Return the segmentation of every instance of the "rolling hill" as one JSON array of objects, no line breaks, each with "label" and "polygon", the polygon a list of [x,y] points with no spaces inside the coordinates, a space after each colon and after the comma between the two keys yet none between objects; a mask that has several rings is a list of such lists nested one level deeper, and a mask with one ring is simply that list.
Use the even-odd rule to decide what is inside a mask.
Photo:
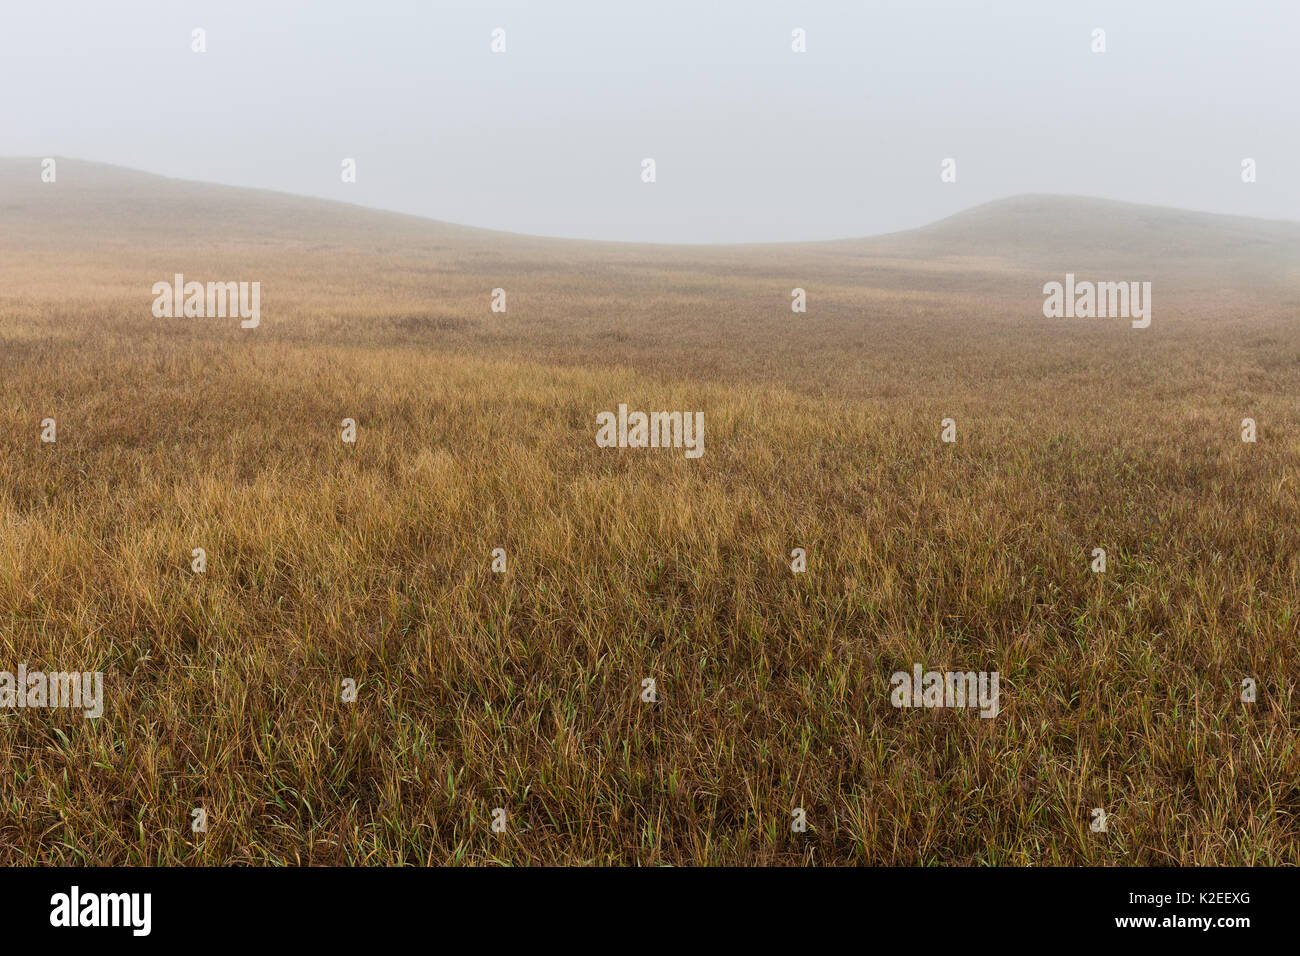
[{"label": "rolling hill", "polygon": [[0,158],[0,220],[6,245],[100,243],[161,246],[172,243],[285,243],[411,254],[490,247],[517,255],[549,253],[557,258],[585,256],[597,261],[674,261],[685,247],[694,259],[715,259],[721,263],[792,254],[838,261],[847,256],[929,263],[952,260],[1028,269],[1124,267],[1137,272],[1157,273],[1181,267],[1190,273],[1213,263],[1225,274],[1291,269],[1300,257],[1300,223],[1218,215],[1074,196],[1026,195],[990,202],[917,229],[880,236],[797,244],[679,246],[550,239],[480,229],[310,197],[178,180],[99,163],[61,159],[57,184],[41,184],[39,159]]},{"label": "rolling hill", "polygon": [[[103,715],[92,720],[65,708],[0,712],[0,864],[945,864],[1294,864],[1300,840],[1296,609],[1300,604],[1300,337],[1296,226],[1062,197],[1012,197],[897,235],[796,245],[679,246],[561,241],[487,232],[320,200],[182,182],[69,160],[47,186],[34,160],[0,160],[0,667],[102,673]],[[1153,282],[1153,320],[1044,318],[1042,286],[1068,270],[1093,278]],[[891,703],[891,676],[916,669],[1001,675],[997,716]],[[259,283],[262,321],[154,315],[152,286],[178,273],[193,281]],[[697,415],[704,452],[598,445],[597,421],[621,406]],[[1108,833],[1089,828],[1097,807],[1112,821]]]}]

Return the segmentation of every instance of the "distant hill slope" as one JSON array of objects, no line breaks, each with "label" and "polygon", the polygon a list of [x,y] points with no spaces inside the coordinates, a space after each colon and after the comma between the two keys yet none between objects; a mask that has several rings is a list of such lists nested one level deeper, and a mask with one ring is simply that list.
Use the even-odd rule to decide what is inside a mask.
[{"label": "distant hill slope", "polygon": [[218,240],[338,240],[365,243],[378,239],[396,240],[425,238],[501,240],[506,234],[312,197],[169,178],[122,167],[70,159],[58,159],[56,184],[40,182],[40,159],[0,158],[0,222],[6,230],[51,239],[74,240],[92,233],[103,239],[136,242],[207,239]]},{"label": "distant hill slope", "polygon": [[863,252],[914,259],[932,259],[963,256],[992,257],[1020,267],[1061,271],[1080,268],[1163,268],[1177,266],[1190,270],[1273,272],[1294,268],[1300,261],[1300,223],[1206,213],[1075,196],[1023,195],[987,203],[918,229],[845,243]]},{"label": "distant hill slope", "polygon": [[353,248],[369,253],[419,255],[450,252],[478,257],[509,249],[543,265],[547,259],[706,264],[739,271],[770,268],[772,262],[795,257],[820,275],[840,273],[860,282],[864,269],[1003,273],[1009,271],[1037,275],[1106,270],[1114,278],[1202,277],[1212,282],[1230,278],[1246,282],[1300,282],[1300,223],[1245,218],[1070,196],[1024,195],[984,204],[919,229],[868,238],[809,243],[724,246],[662,246],[528,237],[457,225],[323,199],[179,180],[98,163],[61,158],[57,185],[40,182],[40,159],[0,159],[0,244],[34,247],[229,245]]}]

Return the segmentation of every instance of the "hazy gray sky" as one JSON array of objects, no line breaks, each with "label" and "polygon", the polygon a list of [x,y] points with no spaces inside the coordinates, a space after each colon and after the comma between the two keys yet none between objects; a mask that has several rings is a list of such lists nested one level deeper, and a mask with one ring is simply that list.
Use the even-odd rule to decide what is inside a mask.
[{"label": "hazy gray sky", "polygon": [[[0,156],[64,155],[109,162],[174,176],[323,196],[463,223],[545,235],[665,241],[795,240],[871,234],[918,225],[986,200],[1023,192],[1063,192],[1300,221],[1300,3],[1295,0],[945,0],[512,0],[310,0],[57,0],[28,4],[6,0],[0,10]],[[339,181],[343,157],[357,159],[357,183]],[[1241,183],[1242,158],[1257,159],[1258,182]],[[944,157],[957,159],[957,182],[939,181]],[[657,183],[641,182],[642,158],[656,159]],[[194,27],[206,29],[207,53],[190,51]],[[791,30],[806,30],[807,53],[791,52]],[[1106,53],[1090,51],[1095,27],[1106,29]],[[489,50],[496,27],[506,30],[506,53]]]}]

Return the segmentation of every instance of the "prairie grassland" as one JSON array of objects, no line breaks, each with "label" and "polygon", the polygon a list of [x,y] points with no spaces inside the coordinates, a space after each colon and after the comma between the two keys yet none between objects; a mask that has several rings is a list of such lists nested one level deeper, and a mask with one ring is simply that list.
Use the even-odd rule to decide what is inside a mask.
[{"label": "prairie grassland", "polygon": [[[1058,264],[1000,257],[994,242],[966,257],[874,243],[682,249],[527,241],[310,203],[288,219],[257,193],[204,205],[205,192],[135,179],[53,200],[7,184],[0,263],[0,669],[104,670],[105,716],[93,721],[65,711],[0,711],[0,862],[143,864],[1172,864],[1295,864],[1300,843],[1300,715],[1297,611],[1300,607],[1300,299],[1294,273],[1252,248],[1239,270],[1153,256],[1107,278],[1157,277],[1154,324],[1041,318],[1041,286]],[[180,271],[193,280],[260,280],[263,325],[245,332],[234,319],[153,319],[149,286]],[[594,415],[618,405],[705,412],[705,454],[596,447]],[[1001,713],[892,708],[888,675],[912,668],[1000,671]],[[193,220],[140,213],[152,189]],[[790,313],[791,287],[808,289],[809,314]],[[508,312],[489,312],[491,288],[508,289]],[[1107,549],[1107,573],[1089,572],[1092,548]],[[1258,443],[1239,440],[1242,418],[1259,422]],[[958,442],[939,442],[943,417],[957,420]],[[357,420],[357,444],[340,442],[342,418]],[[57,419],[57,443],[38,440],[43,418]],[[807,809],[808,833],[791,832],[792,808]],[[791,573],[794,547],[807,549],[808,573]],[[1107,833],[1091,832],[1091,808],[1107,810]],[[1239,699],[1245,676],[1259,681],[1254,705]],[[207,809],[207,833],[190,832],[194,807]],[[190,572],[194,547],[208,552],[207,573]],[[507,550],[508,571],[491,573],[492,549]],[[658,703],[639,699],[645,677],[656,679]],[[358,682],[357,702],[340,701],[342,679]],[[495,807],[508,812],[506,834],[488,826]]]}]

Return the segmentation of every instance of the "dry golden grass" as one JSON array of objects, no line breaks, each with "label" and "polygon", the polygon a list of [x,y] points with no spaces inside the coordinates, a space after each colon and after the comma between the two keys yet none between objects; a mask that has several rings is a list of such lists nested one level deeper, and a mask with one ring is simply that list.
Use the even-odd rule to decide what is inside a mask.
[{"label": "dry golden grass", "polygon": [[[1066,268],[1000,257],[996,241],[961,256],[919,238],[797,247],[657,248],[513,239],[321,204],[194,188],[63,163],[54,195],[0,166],[0,669],[104,670],[107,702],[98,721],[61,711],[0,711],[0,863],[1278,864],[1298,861],[1300,800],[1297,610],[1300,606],[1300,328],[1286,242],[1247,246],[1240,271],[1153,253],[1106,277],[1156,278],[1154,323],[1042,319],[1040,285]],[[262,327],[244,332],[233,319],[153,319],[149,286],[179,270],[189,278],[262,282]],[[706,454],[597,448],[595,413],[618,405],[704,411]],[[1001,672],[1001,714],[892,708],[887,678],[912,667]],[[1074,243],[1104,266],[1108,245],[1074,233],[1049,259]],[[790,314],[791,287],[809,289],[809,315]],[[958,420],[958,444],[939,442],[940,418]],[[1108,833],[1090,832],[1090,808],[1107,808]],[[1109,551],[1107,574],[1088,571],[1093,547]],[[1257,445],[1238,439],[1245,416],[1260,422]],[[207,834],[190,833],[191,808],[208,810]],[[793,547],[808,549],[808,574],[790,572]],[[808,810],[809,832],[791,833],[791,808]],[[510,296],[505,316],[487,309],[495,286]],[[1255,705],[1240,702],[1242,677],[1260,682]],[[57,444],[38,441],[44,417],[58,420]],[[508,833],[490,831],[492,808],[508,809]],[[358,421],[357,444],[340,442],[341,419]],[[208,551],[207,574],[190,572],[192,548]],[[657,680],[659,703],[639,700],[644,677]],[[341,680],[359,682],[357,703],[340,702]],[[496,547],[508,551],[507,574],[489,571]]]}]

